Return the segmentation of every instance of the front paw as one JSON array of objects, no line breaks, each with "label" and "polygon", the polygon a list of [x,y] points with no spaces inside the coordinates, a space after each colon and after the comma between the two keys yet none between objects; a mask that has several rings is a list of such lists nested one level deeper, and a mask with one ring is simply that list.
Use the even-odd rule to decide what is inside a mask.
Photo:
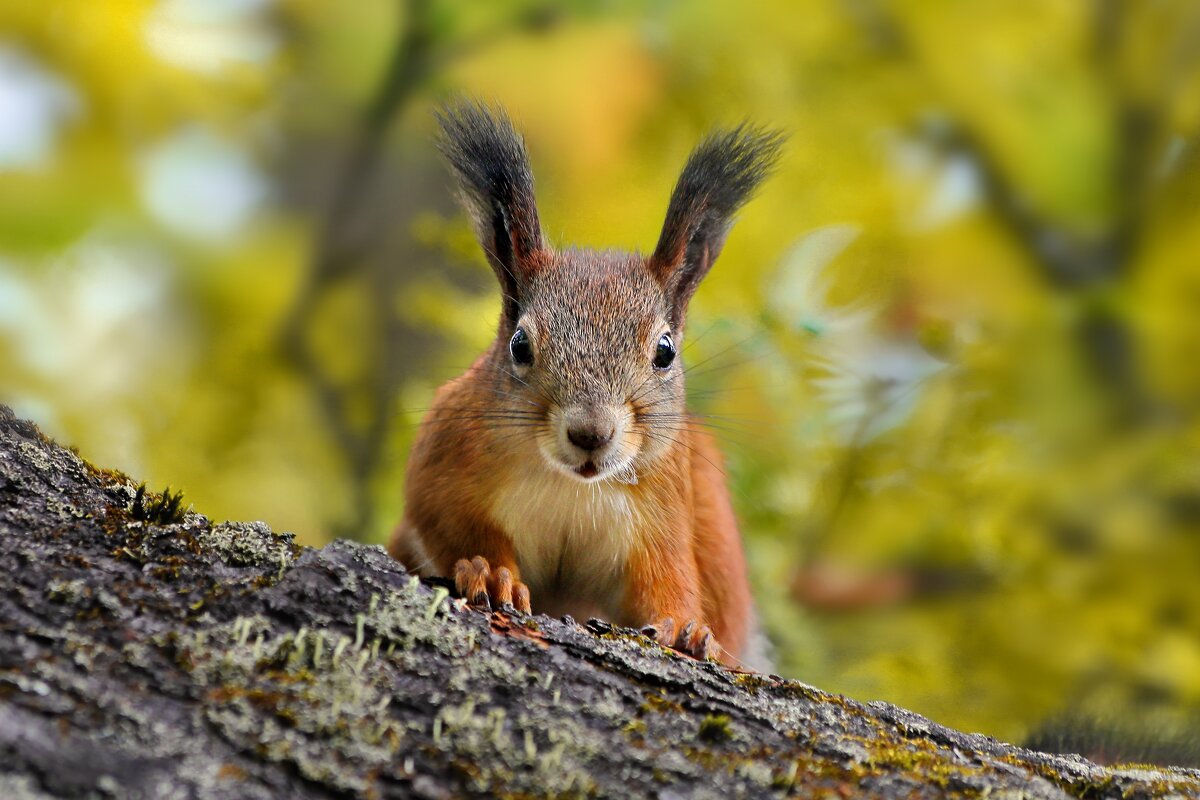
[{"label": "front paw", "polygon": [[531,613],[530,596],[527,586],[519,580],[515,580],[511,571],[506,567],[499,567],[492,570],[487,560],[480,555],[470,559],[461,559],[455,563],[454,576],[456,591],[472,605],[487,608],[511,606],[524,613]]},{"label": "front paw", "polygon": [[640,632],[659,643],[699,660],[713,660],[719,657],[721,649],[709,627],[696,620],[690,620],[678,629],[672,617],[666,617],[643,628]]}]

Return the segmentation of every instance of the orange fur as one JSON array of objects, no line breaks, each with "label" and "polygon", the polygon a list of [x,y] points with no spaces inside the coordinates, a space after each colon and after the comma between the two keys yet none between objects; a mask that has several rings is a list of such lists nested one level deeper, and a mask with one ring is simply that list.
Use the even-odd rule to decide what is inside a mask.
[{"label": "orange fur", "polygon": [[734,215],[770,171],[779,154],[782,135],[745,124],[706,136],[685,163],[670,201],[659,242],[652,255],[573,249],[557,252],[544,241],[534,197],[532,169],[522,140],[503,111],[465,101],[441,110],[441,145],[501,289],[502,308],[496,341],[464,375],[440,388],[422,425],[409,462],[405,517],[390,542],[390,553],[423,575],[453,576],[457,591],[474,604],[502,604],[583,618],[599,616],[620,624],[640,626],[659,642],[701,659],[720,653],[731,664],[749,650],[752,608],[739,536],[715,446],[685,411],[684,375],[675,340],[682,341],[687,303],[721,251]]},{"label": "orange fur", "polygon": [[[709,434],[690,427],[638,484],[619,488],[628,496],[634,524],[625,553],[611,552],[621,576],[617,596],[589,596],[586,589],[571,597],[572,585],[534,584],[529,590],[534,610],[598,617],[638,628],[672,618],[677,631],[690,621],[711,628],[727,662],[735,664],[745,645],[752,605],[738,529],[720,466],[722,460]],[[552,475],[553,469],[529,443],[504,441],[481,420],[439,423],[443,409],[489,408],[487,393],[479,389],[486,353],[466,374],[441,388],[410,455],[406,512],[388,547],[393,556],[424,576],[454,577],[456,561],[483,556],[494,573],[505,567],[517,582],[527,573],[569,575],[582,569],[575,551],[565,551],[566,560],[548,569],[546,563],[521,563],[513,544],[514,531],[505,530],[489,513],[515,461],[525,459]],[[589,540],[587,550],[591,553],[619,543],[614,539]],[[671,640],[674,632],[663,632]]]}]

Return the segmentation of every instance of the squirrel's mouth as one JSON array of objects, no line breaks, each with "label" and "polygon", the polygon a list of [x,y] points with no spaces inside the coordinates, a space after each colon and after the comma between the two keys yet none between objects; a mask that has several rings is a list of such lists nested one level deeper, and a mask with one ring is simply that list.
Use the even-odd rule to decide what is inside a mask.
[{"label": "squirrel's mouth", "polygon": [[588,459],[581,465],[573,466],[559,459],[549,458],[550,462],[558,469],[567,473],[577,479],[588,483],[612,480],[620,483],[633,484],[638,483],[638,477],[631,463],[619,462],[615,464],[599,463],[592,459]]},{"label": "squirrel's mouth", "polygon": [[570,442],[565,432],[557,432],[552,429],[542,431],[537,439],[537,446],[546,462],[552,469],[577,481],[588,483],[612,480],[625,483],[637,483],[634,463],[638,452],[637,443],[628,441],[626,432],[621,433],[622,439],[591,450],[585,450]]}]

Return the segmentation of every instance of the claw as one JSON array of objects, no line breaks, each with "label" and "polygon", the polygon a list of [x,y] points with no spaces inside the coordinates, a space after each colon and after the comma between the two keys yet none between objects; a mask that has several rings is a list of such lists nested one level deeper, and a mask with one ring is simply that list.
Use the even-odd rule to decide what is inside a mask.
[{"label": "claw", "polygon": [[506,567],[498,567],[493,571],[485,558],[477,556],[471,559],[461,559],[456,562],[454,570],[455,587],[459,595],[467,600],[469,604],[489,612],[494,608],[513,607],[525,613],[531,613],[529,591],[525,584],[515,579],[510,569]]},{"label": "claw", "polygon": [[672,617],[665,617],[642,628],[640,632],[661,644],[698,660],[709,660],[717,657],[721,650],[710,628],[697,620],[689,620],[678,630]]},{"label": "claw", "polygon": [[455,584],[457,592],[468,600],[471,605],[482,605],[487,599],[487,582],[490,572],[487,562],[479,556],[471,560],[461,559],[455,564]]},{"label": "claw", "polygon": [[675,647],[685,652],[690,652],[690,641],[697,624],[695,620],[690,620],[684,624],[678,635]]},{"label": "claw", "polygon": [[505,567],[500,567],[495,571],[494,584],[494,596],[498,605],[502,606],[511,606],[513,601],[513,578],[510,570]]},{"label": "claw", "polygon": [[514,585],[514,603],[517,610],[523,613],[528,614],[532,613],[530,599],[530,593],[528,588],[524,583],[518,582]]},{"label": "claw", "polygon": [[643,631],[648,636],[656,641],[669,647],[674,645],[676,625],[672,617],[665,617],[646,626]]}]

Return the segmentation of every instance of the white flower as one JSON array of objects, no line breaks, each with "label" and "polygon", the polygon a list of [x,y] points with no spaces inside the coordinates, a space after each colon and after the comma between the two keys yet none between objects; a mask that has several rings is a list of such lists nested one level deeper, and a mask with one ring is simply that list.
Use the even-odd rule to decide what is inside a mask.
[{"label": "white flower", "polygon": [[877,310],[863,302],[840,307],[832,306],[828,301],[829,283],[823,271],[857,236],[857,227],[836,224],[813,232],[802,238],[790,251],[768,282],[767,305],[787,329],[806,338],[809,357],[825,370],[825,375],[811,380],[828,412],[828,419],[835,433],[845,442],[864,442],[906,421],[918,401],[922,384],[946,365],[930,356],[912,337],[890,336],[880,330]]},{"label": "white flower", "polygon": [[813,380],[829,410],[829,418],[844,441],[865,442],[905,422],[915,408],[925,381],[945,368],[946,364],[933,358],[913,340],[890,340],[876,337],[861,340],[848,348],[841,348],[831,343],[822,349],[829,375]]},{"label": "white flower", "polygon": [[778,269],[768,276],[765,292],[768,307],[781,322],[795,332],[814,337],[840,336],[863,329],[874,315],[874,311],[862,304],[839,308],[830,306],[828,302],[829,283],[823,274],[824,268],[841,254],[858,236],[858,226],[848,224],[838,224],[819,228],[800,238],[785,255]]}]

